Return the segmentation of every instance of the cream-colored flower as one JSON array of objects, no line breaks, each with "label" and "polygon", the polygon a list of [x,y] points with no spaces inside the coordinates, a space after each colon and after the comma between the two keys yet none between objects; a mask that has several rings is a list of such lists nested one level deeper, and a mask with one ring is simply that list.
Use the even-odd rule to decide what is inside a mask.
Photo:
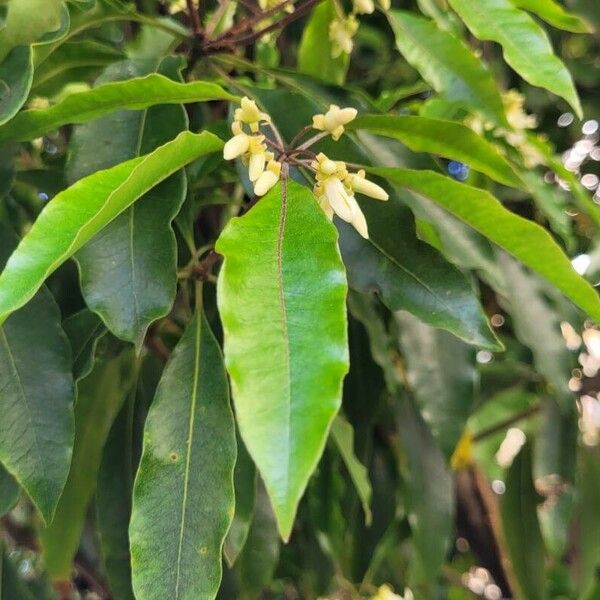
[{"label": "cream-colored flower", "polygon": [[356,33],[359,25],[358,21],[352,14],[344,19],[334,19],[329,26],[329,39],[332,45],[332,50],[331,54],[332,58],[336,58],[344,54],[351,54],[353,47],[353,43],[352,39]]},{"label": "cream-colored flower", "polygon": [[373,13],[375,9],[375,5],[373,0],[353,0],[353,12],[356,14],[369,14]]},{"label": "cream-colored flower", "polygon": [[363,194],[375,199],[383,201],[387,201],[389,197],[388,193],[380,186],[366,179],[364,170],[361,170],[357,173],[348,175],[347,183],[353,190],[355,192]]},{"label": "cream-colored flower", "polygon": [[226,142],[223,149],[223,156],[225,160],[233,160],[247,153],[250,145],[250,140],[251,136],[243,132],[235,135]]},{"label": "cream-colored flower", "polygon": [[344,132],[344,126],[353,120],[357,115],[357,110],[349,107],[345,108],[341,108],[336,105],[330,105],[329,110],[324,114],[318,114],[313,116],[313,128],[319,130],[328,132],[332,135],[333,139],[337,141]]},{"label": "cream-colored flower", "polygon": [[281,164],[272,158],[266,168],[257,179],[254,185],[254,193],[258,196],[263,196],[276,185],[280,178],[281,172]]},{"label": "cream-colored flower", "polygon": [[533,129],[537,127],[537,119],[535,115],[528,115],[524,109],[524,96],[515,90],[510,90],[503,94],[502,97],[507,119],[510,125],[516,130]]},{"label": "cream-colored flower", "polygon": [[386,11],[390,10],[391,6],[391,0],[378,0],[378,2],[381,7],[384,11]]},{"label": "cream-colored flower", "polygon": [[[258,0],[258,3],[261,9],[264,11],[277,7],[281,2],[281,0]],[[290,14],[294,12],[294,5],[291,3],[289,3],[282,9],[286,12]]]},{"label": "cream-colored flower", "polygon": [[264,122],[270,122],[270,117],[265,113],[260,111],[255,102],[247,97],[243,97],[241,100],[241,107],[235,110],[234,115],[235,121],[249,125],[252,132],[258,132],[260,124]]},{"label": "cream-colored flower", "polygon": [[362,237],[368,238],[368,229],[365,217],[354,197],[352,189],[343,183],[348,180],[348,174],[345,163],[340,161],[334,162],[321,153],[311,165],[316,171],[316,182],[313,191],[326,215],[331,219],[334,213],[354,227]]},{"label": "cream-colored flower", "polygon": [[249,154],[248,160],[249,176],[250,181],[255,182],[265,169],[268,158],[267,148],[264,142],[265,136],[261,135],[255,135],[251,137],[248,150]]}]

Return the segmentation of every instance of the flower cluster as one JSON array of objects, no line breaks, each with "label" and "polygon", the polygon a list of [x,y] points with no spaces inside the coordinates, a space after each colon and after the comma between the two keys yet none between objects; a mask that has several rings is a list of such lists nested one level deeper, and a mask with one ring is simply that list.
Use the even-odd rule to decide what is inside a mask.
[{"label": "flower cluster", "polygon": [[[259,132],[261,124],[270,123],[270,116],[260,111],[254,101],[244,96],[241,101],[241,107],[235,110],[233,123],[231,128],[234,135],[224,146],[223,155],[226,160],[231,160],[241,157],[244,164],[248,165],[249,179],[254,185],[254,191],[257,196],[261,196],[267,193],[278,181],[281,173],[281,164],[275,160],[274,154],[268,150],[265,141],[266,137]],[[243,129],[245,124],[250,130],[250,134]]]},{"label": "flower cluster", "polygon": [[368,238],[368,227],[364,216],[354,196],[357,192],[385,202],[388,198],[388,194],[381,187],[365,178],[365,171],[361,170],[356,173],[349,173],[344,162],[331,160],[321,152],[311,164],[316,173],[315,177],[316,181],[313,191],[326,215],[332,220],[334,213],[354,227],[362,237]]},{"label": "flower cluster", "polygon": [[[373,13],[375,9],[375,4],[374,0],[353,0],[353,9],[351,14],[346,16],[341,9],[338,17],[332,20],[329,25],[329,39],[331,43],[331,54],[332,58],[337,58],[343,54],[351,54],[353,47],[353,38],[358,30],[359,22],[355,15],[369,14]],[[391,0],[379,0],[380,7],[385,11],[389,10],[391,6]]]},{"label": "flower cluster", "polygon": [[[328,111],[314,116],[312,128],[320,132],[302,145],[287,149],[273,141],[268,141],[279,153],[279,160],[275,160],[275,154],[267,149],[266,138],[260,131],[261,124],[271,124],[269,116],[259,110],[255,102],[245,97],[241,101],[241,107],[234,112],[234,120],[232,126],[233,137],[225,144],[223,153],[226,160],[239,158],[248,166],[249,178],[254,185],[254,191],[257,196],[265,195],[277,182],[281,175],[282,165],[280,161],[313,171],[315,179],[313,191],[319,204],[327,216],[332,220],[334,213],[343,220],[353,225],[361,236],[368,239],[368,229],[366,220],[355,198],[356,193],[364,194],[378,200],[386,201],[389,197],[385,190],[376,184],[366,179],[364,169],[352,174],[348,171],[346,163],[332,160],[322,153],[315,155],[307,148],[329,134],[336,142],[344,132],[344,127],[356,117],[357,111],[353,108],[342,108],[331,104]],[[307,154],[315,158],[302,159],[302,154]],[[250,129],[250,134],[243,130],[245,126]],[[307,126],[301,133],[311,129]]]}]

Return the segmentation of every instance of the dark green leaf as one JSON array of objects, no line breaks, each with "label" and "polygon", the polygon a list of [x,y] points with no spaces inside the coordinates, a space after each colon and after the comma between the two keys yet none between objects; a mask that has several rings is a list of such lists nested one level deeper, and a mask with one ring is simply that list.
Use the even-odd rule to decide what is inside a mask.
[{"label": "dark green leaf", "polygon": [[[73,440],[73,418],[72,405],[74,394],[69,343],[60,325],[60,312],[51,294],[44,286],[33,298],[27,306],[11,315],[0,328],[0,415],[0,461],[25,489],[47,522],[51,520],[69,472]],[[0,230],[0,265],[4,264],[16,244],[16,236],[3,226]]]},{"label": "dark green leaf", "polygon": [[0,517],[3,516],[13,508],[17,502],[20,496],[20,487],[12,475],[0,464]]},{"label": "dark green leaf", "polygon": [[376,168],[371,171],[431,200],[478,231],[517,258],[527,266],[544,277],[578,306],[596,320],[600,320],[600,302],[597,292],[581,277],[575,272],[569,260],[546,231],[536,224],[508,211],[488,192],[456,182],[434,172],[399,169]]},{"label": "dark green leaf", "polygon": [[345,302],[347,288],[345,274],[337,246],[337,234],[309,190],[292,181],[277,186],[243,217],[232,219],[218,240],[217,250],[226,257],[219,277],[218,302],[225,333],[225,357],[232,384],[237,419],[242,437],[263,478],[272,501],[282,537],[289,538],[299,501],[323,450],[330,425],[341,404],[342,380],[348,369],[348,359]]},{"label": "dark green leaf", "polygon": [[[150,324],[170,311],[175,295],[177,279],[176,242],[171,223],[183,203],[186,191],[185,174],[181,170],[154,188],[121,214],[78,252],[76,258],[80,269],[82,292],[88,306],[100,315],[111,331],[122,339],[133,342],[139,347]],[[76,128],[70,141],[70,154],[67,175],[71,182],[100,170],[153,151],[187,128],[187,119],[183,106],[161,105],[140,112],[120,111]],[[111,66],[100,79],[101,83],[128,78],[132,74],[141,75],[157,68],[162,75],[178,80],[180,64],[178,60],[167,59],[163,61],[124,61]]]},{"label": "dark green leaf", "polygon": [[76,382],[90,374],[92,369],[97,345],[100,340],[106,333],[106,329],[99,317],[87,309],[85,309],[67,318],[63,323],[63,328],[71,344],[73,363],[73,375]]},{"label": "dark green leaf", "polygon": [[25,102],[28,96],[31,86],[33,78],[33,61],[31,48],[28,46],[19,46],[11,51],[0,64],[0,126],[14,117]]},{"label": "dark green leaf", "polygon": [[532,455],[530,445],[526,444],[515,459],[509,470],[506,480],[506,491],[501,500],[501,510],[503,529],[509,556],[519,589],[516,596],[525,600],[546,599],[546,578],[544,572],[544,546],[537,515],[538,497],[532,477]]},{"label": "dark green leaf", "polygon": [[584,19],[579,16],[569,12],[560,4],[554,0],[511,0],[515,6],[533,13],[550,24],[558,28],[576,33],[587,33],[593,30],[591,27]]},{"label": "dark green leaf", "polygon": [[199,134],[184,132],[175,139],[149,154],[126,162],[105,171],[101,171],[81,180],[54,198],[46,207],[8,262],[0,277],[0,324],[13,312],[25,304],[42,284],[45,278],[137,199],[195,158],[220,150],[223,144],[218,138],[206,132]]},{"label": "dark green leaf", "polygon": [[234,514],[233,474],[236,454],[234,421],[229,402],[228,386],[219,346],[199,308],[176,348],[159,384],[146,424],[143,455],[136,479],[130,533],[134,592],[138,598],[151,599],[214,598],[222,576],[222,546]]}]

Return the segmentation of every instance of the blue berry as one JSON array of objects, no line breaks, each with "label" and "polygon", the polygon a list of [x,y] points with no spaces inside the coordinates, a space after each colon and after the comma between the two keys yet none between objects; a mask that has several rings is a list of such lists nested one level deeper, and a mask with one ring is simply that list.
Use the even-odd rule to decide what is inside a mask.
[{"label": "blue berry", "polygon": [[39,192],[38,195],[39,200],[43,202],[47,202],[49,200],[49,196],[47,193],[43,192]]},{"label": "blue berry", "polygon": [[450,161],[447,168],[448,172],[452,177],[458,181],[464,181],[468,178],[469,174],[469,167],[463,163],[456,161]]}]

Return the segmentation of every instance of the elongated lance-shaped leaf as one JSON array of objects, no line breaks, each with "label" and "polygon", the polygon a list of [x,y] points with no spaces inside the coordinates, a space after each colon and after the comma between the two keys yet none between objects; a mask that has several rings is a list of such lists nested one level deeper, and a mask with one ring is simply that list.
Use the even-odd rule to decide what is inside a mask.
[{"label": "elongated lance-shaped leaf", "polygon": [[430,171],[418,171],[395,168],[375,168],[370,170],[394,183],[404,187],[431,200],[479,232],[514,256],[531,269],[541,275],[596,321],[600,321],[600,300],[596,291],[588,282],[575,272],[569,260],[552,238],[549,233],[538,225],[509,211],[496,199],[486,191],[453,181],[446,177]]},{"label": "elongated lance-shaped leaf", "polygon": [[[148,600],[208,600],[216,597],[222,574],[222,546],[234,512],[233,475],[236,457],[235,425],[229,401],[228,385],[220,349],[199,307],[175,350],[159,384],[146,424],[143,455],[135,483],[130,534],[134,592],[136,597]],[[202,293],[200,286],[197,295]]]},{"label": "elongated lance-shaped leaf", "polygon": [[46,569],[52,579],[60,581],[69,580],[73,561],[84,527],[89,505],[95,490],[103,448],[112,424],[122,405],[132,380],[133,366],[133,350],[129,347],[115,357],[110,355],[99,358],[90,374],[78,383],[78,396],[75,408],[75,439],[72,461],[68,479],[51,524],[41,532],[41,537]]},{"label": "elongated lance-shaped leaf", "polygon": [[555,0],[510,0],[515,6],[533,13],[548,23],[558,28],[576,33],[584,33],[593,31],[593,27],[581,17],[568,11],[560,4]]},{"label": "elongated lance-shaped leaf", "polygon": [[503,157],[495,146],[464,125],[455,122],[410,115],[367,115],[359,117],[349,124],[351,129],[365,130],[379,135],[396,139],[415,152],[426,152],[465,163],[472,168],[485,174],[499,183],[518,188],[524,187],[524,183],[518,177],[509,162]]},{"label": "elongated lance-shaped leaf", "polygon": [[[0,452],[0,461],[25,489],[48,523],[51,519],[68,476],[73,444],[73,412],[74,386],[71,371],[71,351],[68,340],[60,325],[60,312],[50,292],[44,286],[34,297],[29,305],[12,315],[0,328]],[[4,263],[17,243],[16,234],[4,227],[0,227],[0,266]]]},{"label": "elongated lance-shaped leaf", "polygon": [[397,47],[407,60],[437,92],[443,93],[448,100],[462,104],[469,108],[476,109],[496,124],[507,126],[503,104],[496,84],[491,74],[465,43],[449,32],[438,29],[434,22],[403,11],[388,11],[387,17],[395,34]]},{"label": "elongated lance-shaped leaf", "polygon": [[11,119],[19,110],[25,102],[29,93],[32,83],[34,70],[32,50],[30,46],[18,46],[12,50],[8,56],[0,63],[0,79],[2,83],[3,92],[0,96],[0,125]]},{"label": "elongated lance-shaped leaf", "polygon": [[[88,307],[98,313],[113,333],[122,339],[133,342],[139,347],[150,324],[170,311],[176,292],[177,274],[176,239],[170,224],[181,207],[186,194],[186,179],[183,171],[179,171],[155,187],[122,213],[79,251],[75,257],[80,268],[82,293]],[[160,105],[141,111],[119,111],[75,128],[69,144],[68,180],[72,181],[154,150],[187,128],[187,117],[182,105]],[[157,70],[174,79],[180,78],[181,61],[173,56],[163,60],[123,61],[108,68],[99,81],[103,82],[125,79],[133,74]]]},{"label": "elongated lance-shaped leaf", "polygon": [[142,195],[194,159],[220,150],[223,144],[217,137],[207,132],[199,134],[186,132],[151,153],[86,177],[55,197],[45,208],[9,260],[0,277],[0,324],[14,311],[31,299],[47,277],[104,227]]},{"label": "elongated lance-shaped leaf", "polygon": [[160,74],[151,74],[145,77],[134,78],[126,81],[105,84],[91,90],[68,95],[60,102],[49,108],[24,111],[0,129],[0,142],[13,141],[23,141],[36,138],[65,124],[79,124],[117,110],[141,110],[159,104],[179,104],[221,99],[226,100],[237,100],[236,96],[231,95],[218,85],[210,82],[195,81],[188,83],[175,82]]},{"label": "elongated lance-shaped leaf", "polygon": [[471,31],[478,39],[497,42],[502,46],[505,61],[526,80],[533,85],[545,88],[557,95],[563,97],[574,109],[581,119],[582,115],[581,104],[570,73],[561,60],[554,54],[551,43],[545,31],[524,11],[518,8],[508,0],[449,0],[451,6],[459,15]]},{"label": "elongated lance-shaped leaf", "polygon": [[316,202],[310,190],[290,180],[279,184],[244,217],[232,219],[217,242],[217,249],[225,257],[218,284],[218,304],[224,328],[226,364],[231,378],[236,413],[241,435],[264,480],[276,514],[281,535],[285,539],[289,538],[298,504],[324,447],[330,425],[341,404],[342,380],[348,369],[348,358],[345,302],[347,287],[344,268],[338,251],[336,231]]}]

